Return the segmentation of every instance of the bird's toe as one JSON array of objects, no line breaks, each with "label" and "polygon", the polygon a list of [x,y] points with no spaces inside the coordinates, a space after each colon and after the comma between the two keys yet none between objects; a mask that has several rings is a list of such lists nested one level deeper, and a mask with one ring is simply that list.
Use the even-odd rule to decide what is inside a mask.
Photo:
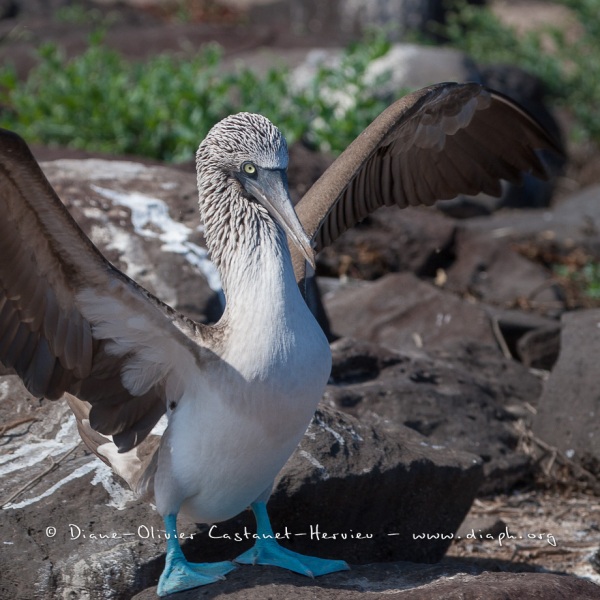
[{"label": "bird's toe", "polygon": [[276,566],[310,577],[315,577],[343,570],[350,570],[346,561],[325,559],[305,555],[286,549],[273,540],[266,540],[256,543],[254,547],[237,557],[234,561],[241,564],[254,564]]}]

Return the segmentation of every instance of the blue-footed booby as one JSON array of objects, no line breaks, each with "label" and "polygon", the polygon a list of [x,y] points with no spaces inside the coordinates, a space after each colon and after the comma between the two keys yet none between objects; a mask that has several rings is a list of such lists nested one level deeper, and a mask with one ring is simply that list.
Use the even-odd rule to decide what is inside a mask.
[{"label": "blue-footed booby", "polygon": [[[330,167],[294,209],[289,198],[286,174],[288,155],[285,138],[270,120],[247,112],[231,116],[216,124],[199,146],[196,157],[199,206],[209,252],[220,273],[227,303],[222,319],[212,327],[194,322],[167,306],[110,264],[76,224],[46,179],[24,141],[13,132],[0,131],[0,362],[16,371],[32,395],[54,399],[67,396],[85,444],[143,496],[153,499],[170,536],[158,593],[163,595],[220,580],[239,563],[277,565],[312,577],[348,568],[345,562],[301,555],[284,548],[273,538],[266,505],[275,478],[304,434],[328,380],[331,361],[328,342],[304,300],[308,264],[314,266],[314,254],[380,206],[428,204],[463,193],[500,193],[501,180],[518,182],[525,171],[541,178],[547,176],[539,151],[560,152],[560,148],[533,118],[510,100],[477,84],[446,84],[427,87],[394,103],[369,126]],[[231,518],[249,506],[255,511],[258,538],[254,547],[231,562],[192,565],[184,557],[177,538],[177,514],[183,512],[197,522],[215,523]],[[169,422],[161,437],[150,433],[165,412]]]}]

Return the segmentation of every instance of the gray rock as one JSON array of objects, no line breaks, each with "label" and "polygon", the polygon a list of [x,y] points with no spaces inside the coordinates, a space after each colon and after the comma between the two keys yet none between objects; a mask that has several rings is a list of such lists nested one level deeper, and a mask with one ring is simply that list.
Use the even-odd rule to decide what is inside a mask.
[{"label": "gray rock", "polygon": [[535,404],[541,390],[541,381],[516,361],[504,359],[497,351],[472,343],[461,343],[429,355],[415,351],[396,352],[371,343],[360,342],[345,338],[334,343],[332,377],[324,398],[331,404],[359,418],[362,423],[372,423],[390,435],[402,435],[405,425],[426,436],[429,443],[480,455],[484,462],[484,477],[478,493],[485,494],[509,490],[516,484],[531,479],[533,466],[529,456],[515,451],[520,436],[514,428],[515,414],[527,413],[525,403]]},{"label": "gray rock", "polygon": [[389,73],[377,90],[377,94],[382,97],[398,98],[403,90],[404,92],[447,81],[453,82],[480,81],[478,69],[472,60],[464,53],[454,49],[441,47],[425,46],[414,44],[394,44],[387,54],[376,60],[369,66],[368,77],[373,81]]},{"label": "gray rock", "polygon": [[568,458],[576,461],[589,471],[600,477],[600,396],[598,395],[597,358],[600,351],[600,309],[568,313],[563,315],[559,358],[547,381],[540,399],[538,410],[533,426],[533,432],[550,445],[564,452]]},{"label": "gray rock", "polygon": [[[26,391],[16,376],[0,377],[0,425],[12,425],[0,438],[2,457],[0,464],[0,539],[4,542],[0,557],[0,572],[10,575],[0,577],[0,597],[17,599],[79,597],[87,589],[89,600],[123,599],[155,582],[156,567],[152,566],[164,553],[164,541],[138,536],[138,528],[159,530],[163,521],[147,504],[136,501],[132,493],[123,487],[106,465],[88,453],[81,444],[74,419],[65,402],[33,399]],[[16,425],[16,421],[27,417],[37,420]],[[112,595],[106,594],[109,585]]]},{"label": "gray rock", "polygon": [[[368,67],[364,78],[374,86],[377,96],[391,102],[410,91],[443,81],[475,81],[479,79],[477,70],[473,62],[462,52],[448,48],[437,48],[412,44],[394,44],[386,54],[373,62]],[[319,48],[309,51],[304,62],[293,70],[292,81],[298,89],[309,88],[320,67],[339,68],[343,52],[341,48]],[[352,93],[349,92],[347,102],[352,102]]]},{"label": "gray rock", "polygon": [[558,288],[549,281],[551,276],[549,270],[519,254],[503,239],[495,239],[485,232],[475,232],[469,229],[460,228],[456,236],[454,250],[455,260],[446,271],[447,277],[446,288],[462,294],[467,293],[482,301],[503,306],[515,306],[521,301],[526,300],[555,307],[560,305],[560,294]]},{"label": "gray rock", "polygon": [[373,533],[371,540],[331,540],[301,537],[294,540],[293,547],[302,552],[317,552],[326,556],[337,556],[355,564],[384,560],[411,560],[419,562],[434,562],[441,559],[449,545],[448,540],[415,540],[412,534],[420,532],[455,532],[467,513],[481,481],[481,461],[473,455],[446,447],[439,447],[409,428],[398,426],[390,436],[380,426],[355,419],[350,415],[321,406],[297,450],[284,469],[270,503],[274,521],[287,525],[291,531],[306,531],[309,527],[318,525],[322,532]]},{"label": "gray rock", "polygon": [[422,348],[427,351],[432,348],[444,347],[458,341],[474,341],[493,346],[496,344],[489,318],[482,306],[463,300],[454,294],[419,279],[411,273],[392,273],[372,282],[354,282],[324,296],[324,303],[330,320],[332,331],[340,336],[356,338],[380,344],[403,351]]},{"label": "gray rock", "polygon": [[581,190],[567,197],[550,210],[504,210],[488,218],[484,217],[467,220],[461,223],[461,228],[475,233],[482,234],[494,239],[501,239],[511,242],[530,242],[541,248],[547,247],[557,253],[561,252],[568,253],[578,246],[593,256],[600,257],[600,186],[596,185]]},{"label": "gray rock", "polygon": [[[109,598],[124,599],[156,582],[164,564],[163,520],[147,504],[137,501],[104,464],[86,452],[79,443],[75,422],[64,402],[37,401],[26,393],[14,375],[0,379],[0,423],[7,424],[15,413],[36,416],[37,421],[16,426],[2,437],[4,459],[0,465],[3,510],[0,511],[0,538],[7,543],[0,554],[0,572],[20,574],[1,578],[0,597],[26,600],[34,588],[38,598],[61,598],[87,590],[89,600]],[[403,559],[434,561],[441,559],[451,539],[415,540],[411,534],[423,532],[453,534],[469,509],[482,477],[480,459],[462,452],[435,447],[416,432],[399,426],[390,437],[379,428],[323,406],[280,476],[270,504],[275,530],[291,532],[290,546],[302,552],[345,558],[353,563]],[[182,547],[190,560],[206,561],[232,559],[247,546],[225,537],[246,530],[254,531],[253,520],[248,512],[218,527],[212,536],[206,526],[180,521],[180,531],[188,537]],[[323,539],[325,534],[344,533],[349,538]],[[31,486],[13,497],[28,482]]]},{"label": "gray rock", "polygon": [[[353,567],[351,571],[342,572],[311,580],[277,569],[265,567],[244,567],[230,573],[225,581],[206,588],[187,591],[176,596],[182,600],[196,600],[202,598],[234,600],[263,600],[267,598],[288,598],[294,600],[362,600],[387,599],[395,595],[405,600],[546,600],[563,600],[567,598],[581,600],[597,600],[600,596],[600,587],[589,581],[572,576],[543,573],[531,573],[489,572],[470,561],[449,560],[439,565],[419,565],[411,563],[376,564]],[[157,600],[154,587],[134,596],[133,600]]]},{"label": "gray rock", "polygon": [[156,166],[151,167],[138,163],[95,159],[79,160],[64,159],[42,164],[42,168],[64,203],[86,233],[112,263],[164,301],[198,321],[216,321],[222,312],[219,296],[220,285],[214,268],[208,260],[203,244],[202,229],[197,208],[197,189],[194,175],[180,170]]}]

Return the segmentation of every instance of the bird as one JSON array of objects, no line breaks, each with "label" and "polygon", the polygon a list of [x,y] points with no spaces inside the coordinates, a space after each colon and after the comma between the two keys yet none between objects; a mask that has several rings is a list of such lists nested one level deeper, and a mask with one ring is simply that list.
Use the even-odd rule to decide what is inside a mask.
[{"label": "bird", "polygon": [[[408,94],[383,111],[330,166],[294,208],[290,200],[287,178],[288,154],[285,136],[265,117],[249,113],[232,114],[213,126],[199,146],[195,157],[199,205],[208,251],[221,277],[226,303],[222,318],[214,326],[197,323],[168,306],[112,265],[85,235],[55,193],[23,139],[14,132],[0,130],[0,324],[0,362],[15,371],[33,396],[67,400],[85,444],[143,497],[153,501],[164,520],[167,542],[165,566],[156,590],[160,596],[218,581],[239,564],[274,565],[313,577],[350,568],[345,562],[302,555],[281,546],[274,536],[266,505],[276,476],[295,449],[310,422],[328,380],[332,363],[328,342],[306,301],[317,253],[382,205],[427,205],[462,194],[500,194],[502,180],[518,183],[526,172],[543,179],[549,177],[542,154],[562,154],[562,147],[523,109],[504,96],[475,83],[442,83]],[[257,523],[256,545],[230,562],[188,563],[178,542],[177,517],[180,512],[197,522],[214,523],[228,519],[251,507]],[[166,414],[169,423],[162,434],[156,434],[155,424]]]}]

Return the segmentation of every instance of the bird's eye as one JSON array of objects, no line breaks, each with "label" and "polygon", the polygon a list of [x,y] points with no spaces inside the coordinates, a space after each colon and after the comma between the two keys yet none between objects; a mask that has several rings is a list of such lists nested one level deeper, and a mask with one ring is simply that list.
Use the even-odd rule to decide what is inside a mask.
[{"label": "bird's eye", "polygon": [[243,172],[247,175],[253,176],[257,174],[257,169],[255,165],[251,162],[244,162],[241,167]]}]

